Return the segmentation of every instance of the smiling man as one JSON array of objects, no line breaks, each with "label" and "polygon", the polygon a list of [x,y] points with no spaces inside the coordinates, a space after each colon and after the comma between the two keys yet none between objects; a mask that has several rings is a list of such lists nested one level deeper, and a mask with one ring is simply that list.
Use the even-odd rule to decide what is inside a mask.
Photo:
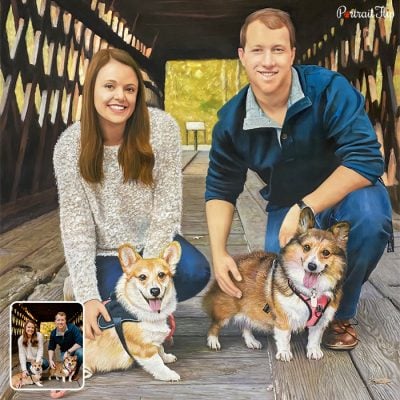
[{"label": "smiling man", "polygon": [[289,15],[281,10],[267,8],[255,12],[247,17],[240,33],[239,58],[246,71],[250,83],[225,105],[218,114],[219,120],[214,128],[206,186],[206,208],[212,254],[214,274],[222,290],[231,296],[242,297],[232,279],[242,280],[236,265],[226,248],[236,200],[243,189],[248,168],[255,171],[266,184],[261,193],[268,202],[268,218],[265,242],[266,251],[277,252],[290,241],[296,230],[301,209],[307,206],[313,210],[319,227],[325,230],[336,221],[347,220],[351,225],[348,248],[348,271],[344,286],[344,296],[333,323],[325,338],[325,345],[331,349],[350,350],[358,344],[357,334],[350,321],[355,315],[362,285],[379,261],[391,232],[391,207],[387,192],[380,179],[384,166],[375,132],[364,110],[364,98],[339,74],[317,66],[293,65],[295,54],[295,31]]},{"label": "smiling man", "polygon": [[57,345],[60,347],[61,357],[63,361],[68,356],[77,356],[77,368],[72,379],[74,380],[78,378],[78,374],[83,358],[83,351],[82,347],[83,341],[81,332],[77,326],[71,323],[67,323],[66,314],[63,312],[58,312],[55,317],[56,328],[51,331],[48,349],[50,367],[55,369],[54,355]]}]

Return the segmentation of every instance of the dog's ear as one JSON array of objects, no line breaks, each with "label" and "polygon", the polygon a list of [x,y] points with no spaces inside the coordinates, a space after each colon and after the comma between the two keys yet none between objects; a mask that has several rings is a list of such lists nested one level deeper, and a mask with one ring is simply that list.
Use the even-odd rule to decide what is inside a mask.
[{"label": "dog's ear", "polygon": [[346,247],[350,228],[350,224],[349,223],[345,221],[341,221],[332,226],[327,230],[331,232],[332,232],[337,241],[342,247]]},{"label": "dog's ear", "polygon": [[310,207],[306,207],[301,210],[297,230],[297,234],[302,234],[307,232],[307,231],[315,226],[315,218],[313,212]]},{"label": "dog's ear", "polygon": [[118,254],[122,269],[126,274],[129,274],[133,265],[139,260],[142,258],[131,245],[127,244],[125,244],[120,246],[118,250]]},{"label": "dog's ear", "polygon": [[160,257],[161,258],[165,260],[170,266],[173,273],[175,272],[175,268],[181,257],[181,247],[178,241],[173,241],[161,252]]}]

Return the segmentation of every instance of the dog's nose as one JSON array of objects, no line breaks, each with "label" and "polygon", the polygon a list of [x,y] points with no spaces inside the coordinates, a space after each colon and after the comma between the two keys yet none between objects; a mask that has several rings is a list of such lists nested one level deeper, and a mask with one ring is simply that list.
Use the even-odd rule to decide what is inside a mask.
[{"label": "dog's nose", "polygon": [[317,265],[315,263],[311,262],[309,264],[308,262],[308,267],[309,271],[315,271],[317,269]]},{"label": "dog's nose", "polygon": [[152,289],[151,287],[150,292],[152,296],[157,297],[160,293],[160,289],[155,287],[153,288]]}]

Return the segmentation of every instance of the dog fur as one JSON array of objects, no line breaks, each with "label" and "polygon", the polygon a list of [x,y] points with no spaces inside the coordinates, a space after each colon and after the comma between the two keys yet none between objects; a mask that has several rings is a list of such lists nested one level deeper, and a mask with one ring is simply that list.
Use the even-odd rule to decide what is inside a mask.
[{"label": "dog fur", "polygon": [[55,368],[50,368],[49,375],[48,379],[51,380],[54,376],[58,381],[60,377],[65,384],[66,378],[68,378],[69,382],[72,382],[72,378],[76,370],[77,366],[77,356],[66,356],[63,362],[55,362]]},{"label": "dog fur", "polygon": [[293,290],[311,298],[314,290],[315,299],[325,294],[330,301],[323,315],[315,325],[308,328],[307,358],[318,360],[324,356],[320,346],[323,333],[326,327],[333,318],[338,307],[342,295],[341,286],[346,271],[346,248],[349,230],[349,225],[346,221],[335,224],[326,231],[314,228],[315,224],[314,216],[310,208],[304,208],[301,213],[296,235],[281,251],[279,256],[261,251],[238,257],[235,259],[243,280],[235,283],[242,292],[240,299],[224,294],[215,281],[203,300],[203,305],[212,321],[208,332],[207,343],[211,349],[219,350],[221,346],[218,338],[220,329],[232,319],[242,327],[242,335],[248,348],[259,349],[263,346],[252,334],[252,328],[265,332],[273,332],[277,348],[276,359],[289,362],[293,357],[290,347],[291,333],[305,329],[310,314],[307,305]]},{"label": "dog fur", "polygon": [[[122,346],[114,327],[103,331],[95,340],[85,339],[85,378],[90,378],[95,372],[104,372],[129,368],[135,360],[149,373],[156,379],[166,381],[180,381],[180,376],[165,365],[177,361],[174,355],[165,353],[162,344],[170,331],[167,321],[168,316],[175,311],[177,303],[173,277],[181,255],[181,248],[179,243],[174,241],[162,252],[159,258],[149,259],[143,259],[128,243],[119,248],[119,259],[124,273],[119,280],[116,287],[116,295],[118,300],[126,310],[137,316],[140,322],[126,322],[122,324],[123,332],[127,346],[134,359],[129,356]],[[160,292],[155,296],[150,292],[155,290]]]},{"label": "dog fur", "polygon": [[13,389],[14,388],[19,388],[25,385],[30,385],[34,384],[40,387],[44,386],[43,385],[41,381],[42,369],[42,363],[40,360],[39,362],[33,361],[30,367],[30,371],[31,375],[27,377],[24,377],[22,372],[17,374],[13,376],[11,381]]}]

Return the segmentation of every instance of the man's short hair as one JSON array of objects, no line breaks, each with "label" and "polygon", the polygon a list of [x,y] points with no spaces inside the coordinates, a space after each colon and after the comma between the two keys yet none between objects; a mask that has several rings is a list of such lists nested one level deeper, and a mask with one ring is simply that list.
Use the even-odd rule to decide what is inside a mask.
[{"label": "man's short hair", "polygon": [[240,32],[240,47],[244,49],[246,42],[246,36],[248,25],[253,22],[257,20],[261,22],[270,29],[278,29],[283,27],[287,28],[289,32],[290,42],[291,48],[294,48],[296,44],[295,31],[294,26],[291,19],[289,14],[281,10],[272,8],[265,8],[256,11],[249,15],[245,20]]},{"label": "man's short hair", "polygon": [[55,317],[56,319],[57,317],[57,315],[65,318],[66,320],[67,316],[66,318],[66,313],[64,312],[58,312]]}]

